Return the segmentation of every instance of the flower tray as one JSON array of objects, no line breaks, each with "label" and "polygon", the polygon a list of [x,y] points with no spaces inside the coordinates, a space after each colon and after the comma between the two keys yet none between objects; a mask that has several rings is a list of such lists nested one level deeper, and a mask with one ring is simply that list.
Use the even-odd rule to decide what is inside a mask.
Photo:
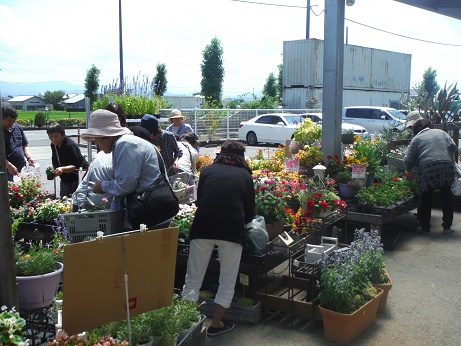
[{"label": "flower tray", "polygon": [[337,238],[326,237],[322,236],[320,245],[306,244],[305,254],[304,261],[310,264],[315,264],[324,258],[337,248],[338,242]]},{"label": "flower tray", "polygon": [[410,203],[414,202],[415,198],[416,197],[412,196],[404,201],[391,207],[382,207],[370,206],[358,204],[348,204],[347,209],[348,212],[364,213],[367,214],[386,215],[391,214],[400,210],[401,209],[406,207]]},{"label": "flower tray", "polygon": [[406,171],[406,167],[404,159],[400,159],[388,156],[387,155],[388,168],[389,170],[397,172],[402,173]]},{"label": "flower tray", "polygon": [[206,318],[206,316],[204,315],[200,315],[200,319],[196,326],[176,345],[179,346],[200,346],[205,345],[206,337],[206,332],[203,327],[203,323]]},{"label": "flower tray", "polygon": [[104,211],[72,213],[60,214],[64,219],[68,232],[71,243],[80,242],[95,239],[99,230],[106,235],[119,233],[125,231],[124,222],[126,213],[124,209],[116,211],[112,211],[108,210]]},{"label": "flower tray", "polygon": [[[255,301],[255,305],[246,305],[237,303],[237,299],[234,298],[232,302],[230,307],[227,309],[223,318],[234,322],[241,323],[257,324],[261,320],[262,316],[262,305],[260,301]],[[214,313],[215,305],[213,298],[200,298],[199,303],[205,302],[201,306],[200,304],[199,309],[201,313],[211,317]]]},{"label": "flower tray", "polygon": [[290,314],[294,316],[310,319],[315,319],[320,320],[321,318],[318,308],[318,304],[313,301],[314,296],[313,287],[315,287],[315,283],[308,279],[285,276],[282,276],[256,292],[256,299],[260,300],[263,307],[267,310],[280,312]]}]

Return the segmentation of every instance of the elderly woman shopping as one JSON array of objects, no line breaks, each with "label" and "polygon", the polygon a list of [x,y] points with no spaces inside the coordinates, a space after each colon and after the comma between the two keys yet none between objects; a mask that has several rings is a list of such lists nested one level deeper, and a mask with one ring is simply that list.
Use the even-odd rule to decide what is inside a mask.
[{"label": "elderly woman shopping", "polygon": [[[96,110],[90,115],[88,130],[81,135],[84,140],[93,141],[106,153],[112,153],[114,174],[111,180],[100,180],[95,183],[93,191],[97,193],[108,193],[114,196],[111,207],[112,210],[122,209],[125,205],[125,197],[133,193],[141,193],[150,187],[162,173],[159,164],[160,155],[155,147],[150,143],[132,134],[128,128],[122,127],[116,114],[106,110]],[[162,228],[167,226],[174,215],[163,215],[155,210],[151,210],[146,216],[128,219],[133,229],[139,229],[140,223],[145,224],[150,228]]]}]

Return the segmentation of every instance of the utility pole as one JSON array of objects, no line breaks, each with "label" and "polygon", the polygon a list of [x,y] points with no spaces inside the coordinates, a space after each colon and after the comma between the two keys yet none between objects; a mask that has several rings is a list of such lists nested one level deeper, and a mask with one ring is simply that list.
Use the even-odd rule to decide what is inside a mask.
[{"label": "utility pole", "polygon": [[13,249],[13,242],[11,224],[11,219],[8,189],[8,181],[6,163],[6,152],[4,144],[4,139],[3,122],[0,122],[0,215],[3,215],[0,219],[0,302],[0,306],[5,305],[10,309],[17,306],[16,274]]},{"label": "utility pole", "polygon": [[122,33],[122,15],[121,0],[119,0],[119,44],[120,64],[120,95],[124,94],[124,81],[123,62],[123,54]]},{"label": "utility pole", "polygon": [[309,39],[310,37],[310,4],[310,0],[307,0],[306,18],[306,39]]}]

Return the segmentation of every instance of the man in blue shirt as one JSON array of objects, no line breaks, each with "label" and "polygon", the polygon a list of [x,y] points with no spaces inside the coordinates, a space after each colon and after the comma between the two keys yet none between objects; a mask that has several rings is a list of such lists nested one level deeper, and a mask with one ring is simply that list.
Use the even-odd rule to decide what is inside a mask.
[{"label": "man in blue shirt", "polygon": [[28,141],[21,126],[15,123],[17,119],[18,115],[17,111],[11,106],[4,106],[2,109],[2,119],[4,131],[4,135],[8,175],[8,180],[13,182],[13,176],[18,176],[27,161],[32,167],[37,163],[33,158],[28,145]]}]

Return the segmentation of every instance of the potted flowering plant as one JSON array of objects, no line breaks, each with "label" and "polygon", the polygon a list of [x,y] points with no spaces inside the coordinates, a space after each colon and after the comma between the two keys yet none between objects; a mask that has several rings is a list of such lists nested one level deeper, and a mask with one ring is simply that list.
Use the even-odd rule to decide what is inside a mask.
[{"label": "potted flowering plant", "polygon": [[16,277],[19,307],[22,309],[34,309],[44,307],[51,304],[53,300],[61,280],[61,274],[63,270],[62,257],[65,245],[68,244],[67,236],[64,228],[64,232],[57,230],[54,234],[50,243],[45,245],[41,243],[31,244],[27,252],[18,242],[14,248],[14,252],[16,267]]},{"label": "potted flowering plant", "polygon": [[38,203],[36,207],[34,216],[37,221],[42,223],[49,224],[54,224],[56,219],[57,219],[59,214],[68,213],[72,211],[72,201],[66,197],[62,199],[53,199],[47,198],[44,202]]},{"label": "potted flowering plant", "polygon": [[0,312],[0,344],[6,345],[10,345],[27,346],[28,344],[22,330],[25,327],[26,323],[25,319],[21,317],[14,307],[9,311],[5,305],[2,305]]},{"label": "potted flowering plant", "polygon": [[370,270],[364,256],[364,252],[360,251],[360,244],[352,243],[350,249],[345,252],[334,252],[322,262],[323,267],[320,278],[319,308],[324,324],[324,335],[327,340],[335,341],[341,344],[347,344],[366,329],[375,321],[382,290],[374,288],[370,281]]},{"label": "potted flowering plant", "polygon": [[35,174],[30,174],[29,176],[23,177],[17,182],[8,182],[9,199],[11,208],[18,208],[23,207],[27,203],[32,200],[39,201],[45,199],[46,192],[40,180],[40,176]]},{"label": "potted flowering plant", "polygon": [[48,165],[45,170],[45,172],[47,176],[47,180],[53,180],[55,176],[55,170],[53,166],[49,165]]},{"label": "potted flowering plant", "polygon": [[364,205],[380,207],[391,207],[414,196],[414,195],[418,194],[418,184],[415,180],[393,177],[392,179],[379,183],[375,183],[368,187],[361,188],[356,195],[359,203]]},{"label": "potted flowering plant", "polygon": [[197,208],[193,202],[191,205],[185,204],[179,204],[179,211],[170,223],[170,227],[179,227],[179,236],[178,240],[180,243],[189,244],[190,231],[195,214]]}]

